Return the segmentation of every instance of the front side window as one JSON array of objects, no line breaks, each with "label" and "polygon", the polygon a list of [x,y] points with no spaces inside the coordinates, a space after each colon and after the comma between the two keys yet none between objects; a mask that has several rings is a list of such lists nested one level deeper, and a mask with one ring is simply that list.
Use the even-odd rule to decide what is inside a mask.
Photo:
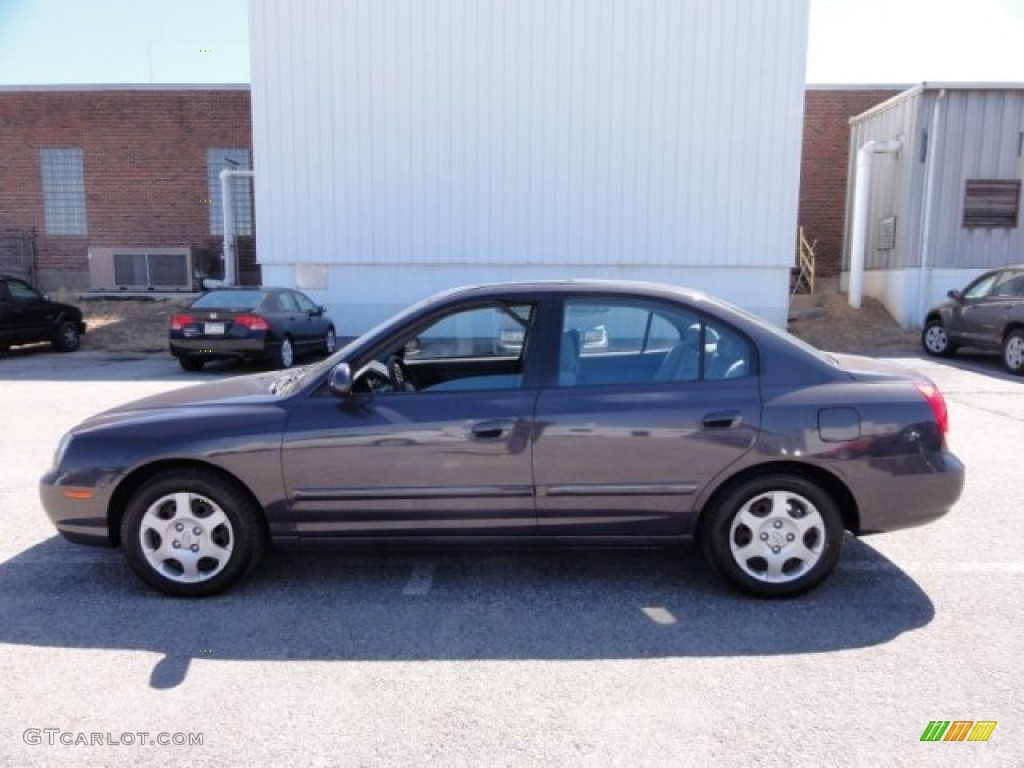
[{"label": "front side window", "polygon": [[456,311],[436,319],[412,333],[400,337],[356,374],[356,389],[387,390],[414,393],[518,389],[523,386],[524,364],[530,343],[534,311],[533,305],[501,303]]},{"label": "front side window", "polygon": [[986,275],[977,280],[966,288],[964,294],[964,299],[979,299],[989,296],[993,290],[1000,275],[998,272]]},{"label": "front side window", "polygon": [[27,284],[19,280],[13,279],[9,279],[7,283],[11,298],[15,300],[29,301],[38,300],[41,298],[37,292]]},{"label": "front side window", "polygon": [[87,234],[86,212],[84,188],[83,153],[79,147],[40,150],[42,186],[46,235],[82,236]]}]

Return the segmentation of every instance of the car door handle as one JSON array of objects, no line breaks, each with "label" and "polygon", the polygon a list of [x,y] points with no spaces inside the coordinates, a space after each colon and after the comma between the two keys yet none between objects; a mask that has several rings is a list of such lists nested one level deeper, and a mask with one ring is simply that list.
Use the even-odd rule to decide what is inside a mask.
[{"label": "car door handle", "polygon": [[471,435],[474,440],[500,440],[508,436],[512,433],[514,427],[514,423],[510,421],[498,420],[500,421],[492,421],[482,422],[473,426],[471,430]]},{"label": "car door handle", "polygon": [[735,428],[741,425],[743,420],[742,412],[737,411],[723,411],[706,414],[702,421],[703,427],[707,429],[728,429]]}]

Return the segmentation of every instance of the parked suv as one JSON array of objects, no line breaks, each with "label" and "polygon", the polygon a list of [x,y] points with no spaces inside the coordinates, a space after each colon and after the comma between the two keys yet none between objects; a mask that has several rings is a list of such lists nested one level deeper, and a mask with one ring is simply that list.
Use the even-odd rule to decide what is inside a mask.
[{"label": "parked suv", "polygon": [[62,352],[74,351],[80,345],[80,336],[86,330],[81,311],[75,306],[49,300],[21,279],[0,274],[0,352],[5,351],[12,345],[46,342],[50,342],[54,350]]},{"label": "parked suv", "polygon": [[921,345],[927,353],[934,356],[951,356],[959,347],[967,346],[1001,351],[1004,366],[1013,374],[1024,375],[1024,265],[1014,265],[985,273],[969,284],[963,291],[951,290],[948,294],[948,300],[930,309],[925,319]]}]

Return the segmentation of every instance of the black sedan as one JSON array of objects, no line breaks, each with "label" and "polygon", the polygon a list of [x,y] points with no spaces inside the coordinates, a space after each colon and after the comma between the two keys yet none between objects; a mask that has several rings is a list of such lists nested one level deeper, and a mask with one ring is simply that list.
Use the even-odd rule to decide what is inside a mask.
[{"label": "black sedan", "polygon": [[921,340],[924,350],[930,355],[944,357],[953,355],[960,347],[973,347],[1000,352],[1004,366],[1013,374],[1024,375],[1024,265],[1017,265],[987,272],[971,282],[963,291],[950,290],[946,301],[929,310],[925,319]]},{"label": "black sedan", "polygon": [[170,322],[170,350],[185,371],[198,371],[209,360],[234,359],[266,361],[278,368],[288,368],[302,355],[317,352],[332,353],[336,345],[336,330],[324,307],[317,305],[303,293],[291,289],[266,287],[262,288],[234,288],[213,290],[201,296],[182,311],[173,315]]},{"label": "black sedan", "polygon": [[[929,380],[873,360],[823,354],[741,310],[701,294],[666,286],[608,282],[498,284],[454,291],[420,303],[314,366],[281,373],[254,374],[143,399],[91,418],[65,435],[40,486],[44,507],[62,535],[76,542],[122,547],[132,568],[150,585],[171,595],[198,596],[224,591],[254,567],[267,546],[465,541],[665,544],[698,539],[712,564],[734,585],[757,596],[788,597],[812,589],[833,570],[847,530],[858,535],[917,526],[944,515],[961,495],[964,467],[946,448],[947,414],[943,396]],[[603,327],[603,345],[583,343],[595,323]],[[522,329],[522,344],[501,344],[511,325]]]},{"label": "black sedan", "polygon": [[38,292],[23,280],[0,274],[0,352],[7,350],[10,346],[43,342],[49,342],[55,351],[68,352],[76,350],[80,344],[80,337],[86,330],[81,311],[75,306],[53,301]]}]

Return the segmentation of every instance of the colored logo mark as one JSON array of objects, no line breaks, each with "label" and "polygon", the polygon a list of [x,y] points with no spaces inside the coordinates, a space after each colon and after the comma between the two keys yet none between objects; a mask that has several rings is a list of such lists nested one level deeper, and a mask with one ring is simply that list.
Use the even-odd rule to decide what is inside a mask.
[{"label": "colored logo mark", "polygon": [[922,741],[988,741],[998,721],[930,721],[920,739]]}]

